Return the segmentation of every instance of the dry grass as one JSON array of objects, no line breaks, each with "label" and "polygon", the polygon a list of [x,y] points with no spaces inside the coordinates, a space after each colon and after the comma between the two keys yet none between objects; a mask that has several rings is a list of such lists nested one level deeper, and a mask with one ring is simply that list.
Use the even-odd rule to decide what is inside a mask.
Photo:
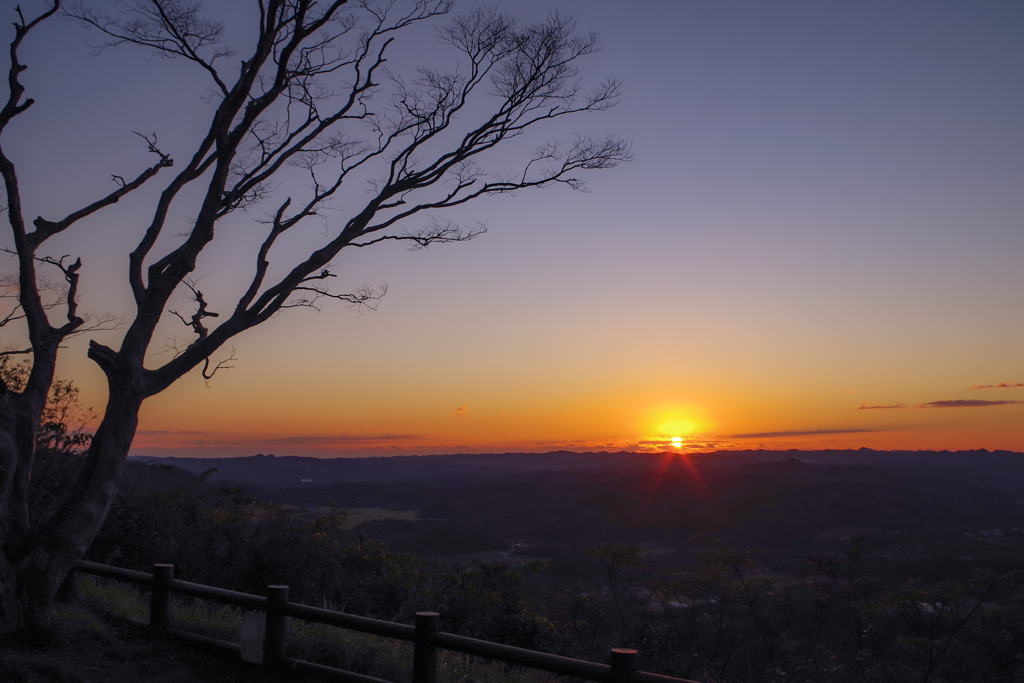
[{"label": "dry grass", "polygon": [[[293,619],[290,623],[287,656],[399,683],[411,683],[412,645],[408,643],[316,623]],[[239,643],[244,611],[238,608],[191,598],[171,599],[173,627],[230,642]],[[439,683],[551,683],[556,678],[534,670],[508,667],[500,662],[491,662],[442,650],[439,655]],[[108,614],[141,621],[148,618],[148,603],[134,586],[87,577],[79,583],[84,605]],[[234,662],[235,666],[254,669],[259,667]],[[124,683],[139,683],[148,679],[126,679]],[[111,683],[121,683],[121,679],[112,679]],[[36,683],[33,678],[24,683]]]},{"label": "dry grass", "polygon": [[253,665],[193,649],[170,639],[152,637],[147,630],[125,620],[78,605],[58,605],[46,629],[7,636],[0,645],[0,681],[7,683],[275,683],[283,681],[306,683],[309,679],[297,677],[288,678]]}]

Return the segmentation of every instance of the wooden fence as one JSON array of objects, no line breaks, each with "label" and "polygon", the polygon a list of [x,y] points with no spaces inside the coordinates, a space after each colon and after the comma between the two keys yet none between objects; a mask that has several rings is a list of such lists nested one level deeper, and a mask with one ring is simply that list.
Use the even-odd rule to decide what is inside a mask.
[{"label": "wooden fence", "polygon": [[[603,683],[690,683],[694,682],[636,670],[637,650],[618,648],[610,650],[610,666],[489,642],[439,631],[439,614],[431,612],[417,612],[414,626],[346,614],[289,602],[289,586],[268,586],[266,596],[259,596],[173,579],[173,565],[155,564],[151,574],[80,560],[73,569],[77,572],[129,583],[147,588],[150,592],[149,626],[156,632],[176,638],[190,645],[220,653],[239,656],[249,661],[260,661],[266,666],[327,681],[343,681],[347,683],[392,683],[384,680],[288,657],[285,653],[287,622],[289,617],[413,643],[413,683],[438,683],[437,651],[443,649],[565,676]],[[169,597],[172,593],[213,601],[265,613],[261,652],[254,658],[251,652],[244,652],[245,636],[241,645],[172,628]]]}]

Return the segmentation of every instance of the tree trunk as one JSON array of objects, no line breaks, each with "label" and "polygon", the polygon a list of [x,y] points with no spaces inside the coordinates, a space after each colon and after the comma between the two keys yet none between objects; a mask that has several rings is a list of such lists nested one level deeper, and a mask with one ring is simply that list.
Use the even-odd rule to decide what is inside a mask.
[{"label": "tree trunk", "polygon": [[20,488],[19,470],[23,471],[22,463],[34,456],[34,440],[32,436],[32,419],[25,411],[26,403],[24,394],[15,394],[0,380],[0,538],[3,542],[0,548],[0,622],[5,628],[9,623],[24,624],[26,620],[26,611],[21,599],[23,593],[21,585],[24,578],[21,568],[30,539],[28,524],[28,511],[24,497],[17,494]]},{"label": "tree trunk", "polygon": [[47,561],[48,557],[41,548],[33,547],[27,556],[11,563],[11,558],[4,557],[0,562],[4,563],[5,572],[0,583],[0,621],[5,632],[39,628],[47,623],[50,609],[56,589],[51,590],[47,578],[53,573]]},{"label": "tree trunk", "polygon": [[[9,494],[0,510],[0,524],[6,541],[0,551],[0,628],[9,631],[42,626],[47,622],[51,606],[59,588],[73,566],[83,555],[100,530],[117,491],[122,466],[128,454],[136,428],[142,392],[132,391],[113,397],[91,443],[81,474],[65,494],[62,505],[46,519],[28,519],[27,502]],[[0,464],[4,469],[0,477],[9,489],[18,487],[10,473],[9,465],[34,458],[34,441],[20,439],[24,430],[18,428],[17,410],[9,410],[19,397],[7,392],[0,400]],[[25,527],[17,523],[19,519],[25,519]]]}]

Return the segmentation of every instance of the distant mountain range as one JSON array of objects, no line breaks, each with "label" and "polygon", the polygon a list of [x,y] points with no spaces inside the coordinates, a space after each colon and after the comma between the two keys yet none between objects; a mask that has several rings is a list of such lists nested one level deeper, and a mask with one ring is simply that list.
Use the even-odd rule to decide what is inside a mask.
[{"label": "distant mountain range", "polygon": [[[345,458],[323,458],[265,455],[223,458],[200,458],[131,456],[131,460],[172,465],[197,474],[216,468],[210,480],[278,489],[294,487],[308,488],[335,483],[368,484],[467,482],[496,476],[534,472],[622,470],[642,473],[656,470],[669,453],[596,452],[592,453],[557,451],[545,453],[463,454]],[[1024,454],[1006,451],[879,451],[863,448],[858,450],[790,451],[750,450],[692,454],[686,459],[698,468],[748,465],[794,460],[813,465],[923,464],[938,467],[950,467],[959,472],[963,465],[984,465],[986,471],[1001,472],[1000,468],[1024,466]],[[984,477],[993,485],[1024,486],[1024,482],[1007,481],[1005,476]]]},{"label": "distant mountain range", "polygon": [[792,570],[807,553],[834,551],[850,536],[866,535],[872,562],[896,576],[942,578],[980,566],[1004,572],[1024,565],[1024,454],[1001,451],[735,451],[692,455],[565,452],[324,459],[265,455],[221,459],[133,458],[132,469],[179,469],[198,474],[216,468],[208,478],[213,487],[244,488],[267,501],[315,508],[329,506],[417,511],[418,520],[398,519],[364,523],[358,533],[425,555],[473,552],[512,543],[532,544],[547,557],[603,543],[657,548],[666,565],[677,563],[681,554],[715,546],[716,540],[737,548],[769,548],[777,566]]}]

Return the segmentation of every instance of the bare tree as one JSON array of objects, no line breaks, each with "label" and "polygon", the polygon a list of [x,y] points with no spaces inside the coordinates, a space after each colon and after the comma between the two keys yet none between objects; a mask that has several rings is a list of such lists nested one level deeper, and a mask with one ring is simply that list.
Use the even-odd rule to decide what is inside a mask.
[{"label": "bare tree", "polygon": [[[373,305],[380,291],[333,292],[326,285],[336,275],[332,262],[342,250],[398,240],[413,248],[472,239],[486,230],[484,224],[461,225],[435,213],[482,197],[556,185],[581,189],[580,172],[613,167],[631,158],[628,144],[613,137],[542,143],[519,169],[492,173],[482,166],[488,152],[553,119],[608,109],[619,95],[619,83],[608,80],[587,91],[581,87],[580,60],[598,49],[598,36],[577,34],[573,20],[553,13],[539,23],[527,26],[490,8],[454,18],[436,32],[441,43],[459,54],[456,72],[423,67],[406,79],[385,68],[385,54],[411,27],[449,12],[449,0],[257,0],[258,36],[237,61],[226,44],[225,26],[206,18],[198,0],[123,0],[112,16],[75,0],[54,0],[51,8],[29,20],[18,7],[10,53],[9,96],[0,114],[0,142],[11,121],[29,110],[18,53],[24,40],[61,13],[103,35],[103,48],[125,45],[188,62],[207,74],[213,91],[209,127],[182,164],[162,150],[156,135],[141,136],[155,163],[133,176],[114,176],[115,191],[64,217],[27,220],[14,161],[0,147],[0,167],[19,270],[17,315],[26,325],[32,372],[21,390],[0,385],[0,619],[8,628],[42,620],[59,584],[96,535],[116,492],[120,471],[136,431],[140,405],[198,366],[206,378],[218,365],[210,358],[234,337],[290,307],[316,307],[331,298],[349,305]],[[88,326],[78,312],[79,262],[43,254],[47,241],[158,178],[168,177],[129,260],[129,280],[136,308],[117,349],[92,341],[87,354],[106,374],[110,396],[86,456],[86,464],[55,514],[35,519],[27,503],[35,440],[62,340]],[[199,255],[214,240],[217,223],[239,208],[265,212],[262,243],[232,310],[213,311],[191,277]],[[170,314],[186,325],[194,340],[157,368],[143,364],[158,324]],[[331,229],[303,259],[286,263],[279,246],[301,222],[326,220]],[[57,307],[43,296],[46,283],[36,272],[41,262],[60,269],[67,283]],[[280,177],[302,172],[309,188],[303,196],[279,197]],[[180,205],[198,196],[184,212],[192,217],[177,245],[162,253],[155,248],[183,230],[168,216],[181,214]],[[167,309],[174,292],[187,292],[195,307],[190,312]],[[343,194],[354,209],[342,214],[328,204]]]}]

